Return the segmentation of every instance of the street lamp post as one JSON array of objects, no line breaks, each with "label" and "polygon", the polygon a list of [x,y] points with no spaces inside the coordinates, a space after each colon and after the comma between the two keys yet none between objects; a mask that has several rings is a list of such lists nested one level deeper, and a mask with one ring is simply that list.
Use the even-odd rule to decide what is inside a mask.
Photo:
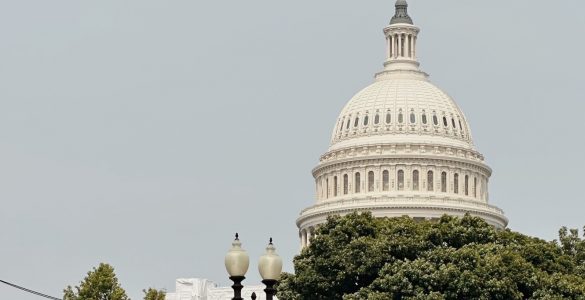
[{"label": "street lamp post", "polygon": [[225,266],[230,278],[234,283],[232,287],[234,291],[234,298],[231,300],[244,300],[241,296],[241,291],[243,287],[242,282],[245,278],[245,275],[249,267],[249,257],[246,251],[241,247],[241,243],[239,239],[239,235],[236,233],[235,239],[233,243],[232,242],[232,247],[226,255],[225,260]]},{"label": "street lamp post", "polygon": [[[243,300],[241,293],[243,286],[241,283],[244,279],[249,266],[249,257],[245,250],[242,249],[238,234],[236,232],[236,238],[225,258],[225,266],[230,278],[234,283],[232,287],[234,291],[234,298],[231,300]],[[266,249],[266,253],[259,259],[258,269],[263,280],[262,281],[266,286],[265,292],[266,294],[266,300],[272,300],[276,293],[275,286],[280,278],[280,275],[282,271],[282,260],[276,251],[271,237],[270,241]],[[251,299],[256,300],[256,294],[254,292]]]},{"label": "street lamp post", "polygon": [[280,278],[282,270],[282,261],[281,257],[277,254],[271,238],[266,250],[266,254],[261,257],[259,261],[258,268],[261,275],[263,279],[262,283],[266,284],[266,289],[264,290],[266,293],[266,300],[273,300],[273,296],[276,294],[276,290],[274,287]]}]

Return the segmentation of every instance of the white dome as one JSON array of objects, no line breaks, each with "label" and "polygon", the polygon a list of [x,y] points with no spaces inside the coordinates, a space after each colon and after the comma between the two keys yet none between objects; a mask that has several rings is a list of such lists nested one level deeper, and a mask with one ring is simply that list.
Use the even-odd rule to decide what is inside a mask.
[{"label": "white dome", "polygon": [[405,74],[380,74],[375,82],[358,93],[349,101],[340,114],[332,135],[330,151],[342,148],[373,144],[391,143],[395,144],[408,143],[418,143],[449,146],[473,150],[473,145],[470,130],[463,113],[452,99],[443,91],[428,81],[425,74],[421,72],[409,72]]},{"label": "white dome", "polygon": [[405,0],[396,3],[396,13],[391,24],[384,29],[386,39],[387,53],[383,71],[375,75],[375,82],[359,92],[344,106],[336,122],[328,151],[321,156],[318,164],[312,171],[316,186],[316,204],[303,210],[297,220],[302,247],[308,245],[316,227],[325,222],[328,215],[342,215],[358,211],[370,211],[375,217],[398,217],[407,215],[417,220],[431,220],[440,218],[443,214],[462,216],[468,213],[481,218],[498,228],[505,228],[509,222],[502,210],[489,204],[489,181],[492,171],[485,163],[483,155],[474,148],[470,128],[464,115],[452,98],[428,81],[428,75],[420,70],[415,54],[419,28],[413,25],[407,13]]}]

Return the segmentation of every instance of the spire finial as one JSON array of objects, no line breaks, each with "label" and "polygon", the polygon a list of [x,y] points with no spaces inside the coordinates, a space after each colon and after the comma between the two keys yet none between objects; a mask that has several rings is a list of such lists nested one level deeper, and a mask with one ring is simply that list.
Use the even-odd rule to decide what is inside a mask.
[{"label": "spire finial", "polygon": [[239,240],[239,235],[237,232],[235,235],[235,240]]},{"label": "spire finial", "polygon": [[407,12],[408,4],[406,0],[397,0],[395,6],[396,9],[394,17],[392,17],[390,24],[396,24],[400,23],[413,24],[413,22]]}]

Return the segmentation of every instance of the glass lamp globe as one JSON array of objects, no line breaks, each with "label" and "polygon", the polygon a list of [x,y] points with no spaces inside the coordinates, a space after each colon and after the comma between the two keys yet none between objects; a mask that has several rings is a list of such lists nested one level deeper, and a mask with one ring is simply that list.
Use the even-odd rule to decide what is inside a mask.
[{"label": "glass lamp globe", "polygon": [[258,267],[261,277],[265,280],[279,280],[281,275],[283,262],[281,257],[277,254],[271,238],[269,244],[266,249],[266,254],[260,257]]},{"label": "glass lamp globe", "polygon": [[236,237],[233,243],[232,242],[232,247],[226,255],[225,258],[225,266],[228,273],[231,277],[244,277],[249,267],[249,256],[246,251],[242,249],[238,234],[236,232]]}]

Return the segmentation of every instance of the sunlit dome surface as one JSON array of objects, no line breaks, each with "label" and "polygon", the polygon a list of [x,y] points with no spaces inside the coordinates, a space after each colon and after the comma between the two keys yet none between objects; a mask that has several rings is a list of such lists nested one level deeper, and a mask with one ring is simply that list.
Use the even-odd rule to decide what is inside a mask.
[{"label": "sunlit dome surface", "polygon": [[453,100],[443,91],[428,81],[424,75],[415,73],[408,75],[383,77],[356,94],[345,106],[339,116],[332,135],[331,150],[346,147],[353,147],[361,144],[384,143],[429,143],[471,149],[473,148],[470,129],[462,112]]}]

